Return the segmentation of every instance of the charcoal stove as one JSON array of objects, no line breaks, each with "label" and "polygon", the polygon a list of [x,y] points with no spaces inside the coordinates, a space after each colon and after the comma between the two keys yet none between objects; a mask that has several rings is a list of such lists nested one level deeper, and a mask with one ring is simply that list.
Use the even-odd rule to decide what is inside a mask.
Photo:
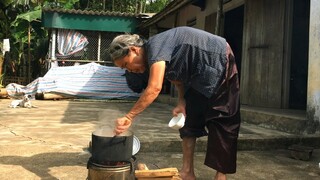
[{"label": "charcoal stove", "polygon": [[124,161],[114,162],[108,161],[110,162],[104,162],[99,164],[95,162],[93,158],[89,158],[87,165],[88,172],[88,176],[87,180],[135,180],[134,172],[135,170],[135,162],[136,158],[134,156],[129,160],[131,161]]}]

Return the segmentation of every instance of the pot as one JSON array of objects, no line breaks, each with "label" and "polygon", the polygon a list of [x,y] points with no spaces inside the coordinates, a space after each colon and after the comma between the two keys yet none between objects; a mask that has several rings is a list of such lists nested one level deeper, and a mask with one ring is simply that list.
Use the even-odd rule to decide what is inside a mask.
[{"label": "pot", "polygon": [[114,135],[112,129],[111,131],[107,129],[98,129],[92,133],[92,158],[95,163],[100,164],[105,164],[111,162],[126,161],[130,161],[130,160],[132,156],[133,144],[133,134],[131,131],[127,131],[121,134],[116,136]]}]

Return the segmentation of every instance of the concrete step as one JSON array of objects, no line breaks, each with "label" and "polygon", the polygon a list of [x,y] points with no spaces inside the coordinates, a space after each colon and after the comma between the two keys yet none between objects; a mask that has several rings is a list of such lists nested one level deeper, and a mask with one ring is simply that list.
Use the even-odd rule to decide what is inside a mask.
[{"label": "concrete step", "polygon": [[[288,133],[281,131],[264,128],[256,125],[246,123],[242,123],[241,125],[238,142],[238,150],[266,150],[283,149],[287,149],[293,145],[298,144],[315,148],[320,148],[320,134],[304,135],[300,135]],[[163,140],[155,138],[148,138],[145,136],[140,136],[141,145],[140,152],[181,152],[181,139],[176,137],[171,137],[173,138]],[[197,140],[196,152],[206,152],[206,145],[207,137],[202,137]]]},{"label": "concrete step", "polygon": [[[306,132],[307,126],[306,111],[302,110],[282,109],[268,108],[264,108],[241,105],[241,118],[242,122],[244,122],[266,128],[295,134],[302,134]],[[169,95],[160,95],[157,100],[159,102],[166,103],[174,106],[177,102],[177,98]]]},{"label": "concrete step", "polygon": [[[264,108],[252,107],[241,105],[241,116],[242,122],[239,135],[238,148],[240,150],[263,150],[282,149],[286,149],[295,144],[298,144],[318,148],[320,147],[320,134],[309,134],[305,133],[307,127],[306,112],[301,110],[278,109]],[[181,140],[178,138],[169,139],[171,140],[150,142],[146,139],[143,140],[141,151],[152,152],[163,151],[177,151],[181,150]],[[167,95],[160,95],[157,100],[159,102],[169,104],[174,106],[178,99]],[[206,151],[206,137],[198,139],[196,151]]]},{"label": "concrete step", "polygon": [[289,133],[298,134],[302,134],[306,132],[307,128],[307,126],[306,111],[302,110],[283,109],[265,108],[253,107],[242,105],[241,106],[241,116],[242,122],[246,122],[252,124],[258,125],[258,126],[281,131]]}]

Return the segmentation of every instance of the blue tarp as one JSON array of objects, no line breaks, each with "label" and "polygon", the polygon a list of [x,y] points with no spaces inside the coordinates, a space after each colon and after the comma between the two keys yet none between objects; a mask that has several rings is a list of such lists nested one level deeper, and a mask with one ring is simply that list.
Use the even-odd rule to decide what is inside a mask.
[{"label": "blue tarp", "polygon": [[49,70],[44,77],[38,78],[26,86],[21,85],[13,83],[7,85],[6,89],[10,97],[14,98],[18,98],[22,93],[29,94],[33,96],[37,93],[54,93],[69,96],[73,96],[76,98],[105,99],[127,99],[138,98],[139,94],[134,92],[128,87],[125,76],[125,70],[117,67],[102,66],[102,65],[95,63],[89,63],[84,65],[74,66],[54,67]]}]

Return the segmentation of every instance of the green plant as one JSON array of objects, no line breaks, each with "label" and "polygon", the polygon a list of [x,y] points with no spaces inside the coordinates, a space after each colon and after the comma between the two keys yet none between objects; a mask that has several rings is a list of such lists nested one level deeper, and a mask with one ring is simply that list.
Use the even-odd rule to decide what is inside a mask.
[{"label": "green plant", "polygon": [[[19,1],[6,0],[6,3],[0,1],[0,6],[2,2],[3,3],[0,10],[0,16],[1,20],[0,27],[3,33],[0,34],[0,39],[6,38],[10,39],[10,57],[6,56],[9,60],[8,62],[6,58],[5,68],[10,66],[9,71],[6,72],[6,74],[17,76],[22,76],[29,77],[29,81],[31,81],[31,66],[32,62],[36,60],[34,55],[39,53],[35,52],[40,41],[47,38],[47,31],[41,25],[41,3],[37,1],[33,0],[30,3],[32,4],[24,4]],[[19,68],[22,65],[28,68],[28,72],[24,71],[20,71]]]},{"label": "green plant", "polygon": [[35,54],[34,50],[36,45],[37,44],[33,42],[37,42],[39,38],[43,38],[46,34],[45,30],[41,27],[41,21],[40,23],[41,15],[41,6],[37,6],[31,11],[29,11],[25,13],[19,14],[16,18],[11,24],[11,27],[13,31],[12,36],[14,40],[13,44],[15,45],[15,49],[13,50],[17,51],[16,54],[18,54],[17,59],[17,64],[20,64],[23,57],[27,56],[28,72],[29,82],[31,78],[31,63],[32,59],[31,54]]}]

